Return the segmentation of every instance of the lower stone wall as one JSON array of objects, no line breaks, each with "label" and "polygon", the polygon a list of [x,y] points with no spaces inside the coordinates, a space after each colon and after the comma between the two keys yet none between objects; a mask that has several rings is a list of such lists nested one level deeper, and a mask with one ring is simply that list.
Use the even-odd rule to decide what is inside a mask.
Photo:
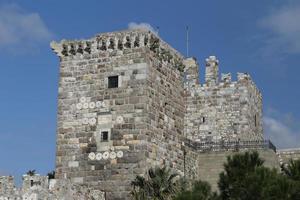
[{"label": "lower stone wall", "polygon": [[[198,159],[194,162],[187,162],[188,166],[186,168],[188,169],[187,172],[191,177],[192,178],[196,177],[196,179],[200,179],[201,180],[206,181],[211,184],[212,188],[216,191],[218,186],[217,185],[219,179],[219,175],[223,170],[224,163],[227,161],[227,156],[231,156],[237,153],[241,153],[245,150],[242,150],[238,152],[230,151],[218,152],[214,152],[198,153],[196,159]],[[279,170],[279,164],[276,153],[272,150],[268,149],[259,149],[257,150],[261,158],[265,160],[265,161],[264,165],[271,168],[275,168]],[[196,154],[192,153],[191,155],[193,156]],[[191,153],[187,153],[188,156]],[[186,159],[189,160],[189,158]]]},{"label": "lower stone wall", "polygon": [[[69,200],[97,200],[103,200],[107,199],[105,193],[99,190],[95,190],[90,187],[78,185],[71,183],[70,180],[66,180],[60,179],[62,180],[54,179],[48,180],[48,176],[33,175],[35,176],[23,176],[23,188],[16,188],[13,182],[13,177],[0,177],[0,179],[2,186],[0,187],[11,188],[4,190],[0,190],[0,200],[9,200],[13,199],[18,200],[64,200],[62,199]],[[45,181],[38,185],[31,184],[31,180],[36,181]]]},{"label": "lower stone wall", "polygon": [[282,149],[277,151],[277,153],[280,164],[285,164],[290,163],[288,162],[292,159],[293,160],[300,160],[300,148],[295,148],[297,149]]}]

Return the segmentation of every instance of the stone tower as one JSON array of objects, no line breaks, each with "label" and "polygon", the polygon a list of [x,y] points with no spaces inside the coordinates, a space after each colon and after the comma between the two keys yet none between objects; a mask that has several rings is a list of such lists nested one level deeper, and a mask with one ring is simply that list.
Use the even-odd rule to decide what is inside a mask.
[{"label": "stone tower", "polygon": [[118,32],[100,34],[93,38],[87,40],[52,42],[51,47],[60,59],[60,71],[58,105],[58,118],[56,164],[56,179],[69,179],[75,184],[83,184],[105,191],[107,199],[127,199],[130,188],[130,182],[138,175],[143,175],[150,166],[165,165],[183,174],[183,153],[181,145],[184,128],[184,116],[185,110],[184,101],[183,68],[183,56],[164,42],[154,33],[143,30],[131,30]]},{"label": "stone tower", "polygon": [[190,63],[186,70],[185,98],[186,102],[185,129],[185,135],[189,140],[203,142],[217,142],[222,141],[226,142],[235,141],[259,141],[263,140],[262,118],[262,97],[260,92],[255,85],[248,73],[238,73],[236,82],[231,80],[231,74],[222,74],[220,80],[219,75],[219,62],[215,56],[211,56],[206,59],[205,82],[204,84],[197,84],[198,76],[190,75],[196,73],[199,67],[195,61],[190,60]]}]

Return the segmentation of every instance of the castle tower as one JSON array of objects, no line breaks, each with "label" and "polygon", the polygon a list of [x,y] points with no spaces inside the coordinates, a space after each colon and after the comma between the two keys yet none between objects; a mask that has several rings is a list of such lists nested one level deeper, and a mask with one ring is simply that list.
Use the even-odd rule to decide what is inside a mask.
[{"label": "castle tower", "polygon": [[183,63],[185,67],[184,74],[185,75],[184,80],[185,88],[189,88],[194,87],[199,84],[199,73],[198,64],[195,58],[188,58],[184,60]]},{"label": "castle tower", "polygon": [[88,40],[52,42],[51,46],[60,59],[60,71],[58,105],[58,118],[56,164],[56,179],[68,179],[75,184],[87,185],[105,192],[107,199],[128,199],[130,188],[130,182],[138,175],[143,175],[148,168],[158,165],[164,165],[180,173],[183,173],[183,152],[181,148],[184,122],[183,73],[184,68],[183,56],[160,39],[157,35],[145,30],[126,31],[100,34]]},{"label": "castle tower", "polygon": [[215,56],[210,56],[206,59],[205,84],[198,84],[191,87],[185,87],[186,101],[185,130],[185,134],[188,139],[192,141],[206,142],[217,141],[248,141],[263,140],[262,119],[262,97],[260,92],[257,88],[249,75],[245,73],[238,73],[237,81],[232,81],[230,73],[221,75],[221,80],[219,80],[219,62]]},{"label": "castle tower", "polygon": [[216,58],[215,56],[208,56],[210,57],[206,59],[205,77],[205,83],[209,86],[213,86],[218,84],[219,82],[219,62]]}]

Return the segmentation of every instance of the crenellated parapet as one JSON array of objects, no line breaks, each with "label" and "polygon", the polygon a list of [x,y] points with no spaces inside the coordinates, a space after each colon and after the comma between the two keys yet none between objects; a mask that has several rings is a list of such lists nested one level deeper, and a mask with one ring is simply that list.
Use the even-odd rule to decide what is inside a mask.
[{"label": "crenellated parapet", "polygon": [[185,117],[185,133],[188,139],[195,141],[216,141],[259,140],[263,140],[262,119],[262,96],[251,77],[248,73],[237,73],[236,78],[232,77],[231,73],[225,73],[219,74],[219,61],[216,56],[209,56],[205,61],[205,82],[202,84],[195,84],[199,78],[194,74],[198,72],[198,68],[195,62],[185,61],[186,67],[185,91],[187,104],[187,113]]},{"label": "crenellated parapet", "polygon": [[70,180],[64,179],[50,179],[46,176],[42,176],[38,174],[33,175],[23,175],[23,183],[21,188],[16,188],[14,181],[14,177],[10,176],[0,176],[0,200],[11,200],[9,199],[21,200],[22,199],[27,200],[50,199],[48,200],[61,199],[73,199],[77,200],[86,199],[94,199],[105,200],[105,193],[99,190],[95,190],[94,188],[83,185],[71,184]]},{"label": "crenellated parapet", "polygon": [[71,59],[78,56],[93,55],[101,53],[107,53],[110,57],[123,55],[130,50],[133,50],[141,48],[146,48],[150,50],[161,62],[166,62],[171,64],[175,68],[182,72],[183,72],[184,68],[183,61],[183,56],[177,51],[170,46],[165,42],[157,35],[150,31],[139,29],[135,30],[130,30],[115,32],[105,33],[99,34],[94,37],[90,39],[84,40],[74,40],[70,41],[64,40],[58,43],[53,41],[51,43],[51,47],[56,54],[62,59]]},{"label": "crenellated parapet", "polygon": [[225,73],[227,74],[222,73],[221,76],[221,82],[226,83],[231,83],[232,80],[231,73]]},{"label": "crenellated parapet", "polygon": [[218,84],[219,82],[219,60],[214,56],[210,56],[205,60],[206,62],[205,79],[205,83],[209,86],[213,86]]},{"label": "crenellated parapet", "polygon": [[35,190],[48,189],[48,176],[42,176],[38,174],[34,175],[29,175],[25,174],[27,175],[23,175],[22,179],[23,179],[22,191]]},{"label": "crenellated parapet", "polygon": [[2,194],[9,194],[14,193],[15,189],[16,190],[14,182],[14,177],[12,176],[0,176],[0,198]]}]

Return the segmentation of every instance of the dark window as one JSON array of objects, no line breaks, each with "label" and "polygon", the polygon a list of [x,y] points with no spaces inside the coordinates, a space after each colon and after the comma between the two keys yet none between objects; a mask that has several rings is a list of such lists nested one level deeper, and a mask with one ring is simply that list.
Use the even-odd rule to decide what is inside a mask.
[{"label": "dark window", "polygon": [[233,124],[234,134],[237,134],[238,124],[236,123]]},{"label": "dark window", "polygon": [[206,121],[205,117],[202,117],[202,123],[205,123],[205,119]]},{"label": "dark window", "polygon": [[31,188],[34,184],[33,180],[32,179],[31,182]]},{"label": "dark window", "polygon": [[108,142],[108,131],[105,131],[101,132],[101,141],[104,142]]},{"label": "dark window", "polygon": [[110,76],[112,77],[108,77],[108,88],[117,88],[118,86],[118,76]]},{"label": "dark window", "polygon": [[255,114],[254,119],[255,127],[257,127],[257,116]]}]

